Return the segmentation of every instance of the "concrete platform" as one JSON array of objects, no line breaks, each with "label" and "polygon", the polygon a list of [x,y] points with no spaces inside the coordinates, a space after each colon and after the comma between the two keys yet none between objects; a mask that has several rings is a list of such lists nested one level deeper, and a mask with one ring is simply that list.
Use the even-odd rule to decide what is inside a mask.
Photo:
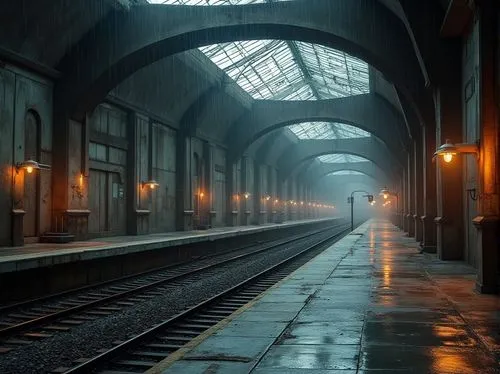
[{"label": "concrete platform", "polygon": [[22,247],[0,247],[0,274],[37,268],[48,267],[73,262],[84,261],[135,253],[204,242],[239,237],[276,230],[283,230],[299,226],[331,221],[335,218],[323,218],[287,222],[280,224],[266,224],[255,226],[224,227],[211,229],[182,232],[175,232],[138,236],[121,236],[74,242],[64,244],[42,243],[28,244]]},{"label": "concrete platform", "polygon": [[219,373],[289,374],[309,373],[313,374],[450,373],[500,373],[500,297],[474,294],[474,270],[460,262],[441,262],[431,255],[419,254],[415,240],[406,237],[394,226],[386,221],[372,219],[299,269],[248,306],[242,308],[174,357],[162,362],[147,373],[180,373],[184,374]]}]

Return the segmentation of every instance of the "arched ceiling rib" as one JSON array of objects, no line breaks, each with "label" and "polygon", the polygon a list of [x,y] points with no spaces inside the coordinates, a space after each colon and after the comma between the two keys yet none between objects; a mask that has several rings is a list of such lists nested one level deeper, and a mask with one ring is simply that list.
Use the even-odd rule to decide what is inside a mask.
[{"label": "arched ceiling rib", "polygon": [[[56,88],[57,98],[62,106],[71,110],[76,117],[95,106],[110,90],[126,77],[143,67],[170,54],[213,43],[262,38],[273,38],[291,40],[300,40],[305,43],[318,43],[333,48],[338,48],[368,61],[400,85],[404,91],[417,101],[423,85],[422,76],[411,45],[402,26],[383,6],[371,1],[354,2],[345,0],[334,1],[308,0],[305,7],[301,1],[285,1],[271,5],[261,4],[242,6],[206,7],[202,10],[197,7],[151,5],[135,6],[128,12],[121,12],[110,17],[79,43],[59,66],[65,77]],[[365,23],[367,13],[378,22]],[[356,28],[348,27],[356,23]]]}]

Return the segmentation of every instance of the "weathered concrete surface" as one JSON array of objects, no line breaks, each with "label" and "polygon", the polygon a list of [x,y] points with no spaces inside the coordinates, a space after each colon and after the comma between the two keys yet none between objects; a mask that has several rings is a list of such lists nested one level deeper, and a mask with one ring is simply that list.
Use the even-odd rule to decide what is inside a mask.
[{"label": "weathered concrete surface", "polygon": [[311,165],[304,173],[302,176],[304,180],[308,181],[313,184],[325,176],[340,171],[355,171],[367,175],[381,183],[385,183],[389,180],[385,171],[373,163],[371,162],[355,162],[351,163],[347,163],[327,164],[323,163]]},{"label": "weathered concrete surface", "polygon": [[[206,339],[177,362],[158,371],[164,373],[200,373],[208,369],[212,373],[227,373],[231,364],[232,373],[330,373],[342,374],[367,373],[497,373],[500,368],[500,337],[497,329],[500,318],[500,298],[476,294],[472,290],[474,276],[471,268],[462,263],[442,262],[429,255],[418,254],[417,244],[385,220],[371,220],[293,273],[254,303],[231,316],[232,322]],[[244,363],[232,361],[233,355],[245,357]],[[224,349],[223,357],[215,356]]]},{"label": "weathered concrete surface", "polygon": [[325,100],[311,101],[283,101],[261,100],[255,101],[250,112],[245,114],[239,121],[235,122],[227,132],[226,141],[231,147],[229,151],[231,156],[236,159],[240,157],[248,146],[257,139],[278,128],[302,122],[315,121],[325,121],[345,123],[365,130],[381,140],[398,158],[408,145],[409,134],[404,131],[405,124],[403,117],[383,98],[374,94],[364,94],[349,97]]},{"label": "weathered concrete surface", "polygon": [[395,172],[400,164],[400,160],[394,158],[383,144],[372,138],[354,138],[352,139],[314,140],[303,140],[287,149],[282,155],[278,161],[279,169],[284,177],[286,177],[303,162],[321,155],[332,154],[349,154],[362,157],[371,161],[379,167],[390,172]]},{"label": "weathered concrete surface", "polygon": [[[400,19],[378,2],[341,0],[333,3],[328,0],[309,0],[306,8],[302,2],[281,2],[274,4],[259,4],[243,6],[208,7],[204,8],[183,6],[149,5],[132,7],[130,11],[113,14],[109,17],[78,43],[78,47],[63,60],[59,66],[65,77],[58,87],[58,102],[77,116],[91,109],[114,87],[134,72],[164,57],[201,46],[222,42],[263,38],[292,39],[318,43],[342,50],[363,59],[378,69],[416,100],[429,99],[429,95],[419,96],[418,92],[423,92],[424,81],[410,37]],[[351,24],[357,24],[356,29],[351,28]],[[377,22],[369,22],[372,18]]]}]

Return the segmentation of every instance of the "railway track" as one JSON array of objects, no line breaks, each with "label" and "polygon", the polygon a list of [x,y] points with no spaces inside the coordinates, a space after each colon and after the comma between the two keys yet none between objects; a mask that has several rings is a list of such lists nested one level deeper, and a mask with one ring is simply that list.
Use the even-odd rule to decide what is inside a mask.
[{"label": "railway track", "polygon": [[332,229],[330,227],[302,235],[298,235],[291,238],[283,239],[264,244],[246,246],[221,254],[183,264],[163,268],[103,283],[99,285],[89,286],[73,291],[27,302],[0,308],[0,353],[6,353],[16,348],[30,344],[38,340],[53,336],[56,333],[65,332],[88,321],[108,316],[134,304],[148,300],[166,292],[173,287],[177,287],[184,278],[200,276],[207,272],[214,271],[219,267],[267,251],[278,250],[293,242],[308,240]]},{"label": "railway track", "polygon": [[208,329],[223,320],[296,269],[304,264],[324,250],[326,246],[348,233],[350,229],[346,224],[342,228],[338,227],[336,233],[321,239],[314,244],[310,244],[297,253],[242,282],[181,313],[126,341],[118,342],[116,346],[92,358],[80,358],[72,368],[62,367],[57,369],[52,373],[66,373],[70,374],[91,373],[111,374],[126,373],[143,373],[160,362]]}]

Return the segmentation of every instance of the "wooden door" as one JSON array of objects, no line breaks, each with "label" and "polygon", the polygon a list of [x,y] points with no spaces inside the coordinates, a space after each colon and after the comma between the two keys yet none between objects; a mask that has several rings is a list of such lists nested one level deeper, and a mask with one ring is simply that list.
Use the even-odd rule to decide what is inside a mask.
[{"label": "wooden door", "polygon": [[110,189],[108,193],[108,203],[109,205],[107,218],[109,230],[115,234],[125,234],[126,230],[126,223],[125,188],[122,179],[118,173],[109,172],[108,177],[109,184]]},{"label": "wooden door", "polygon": [[[38,236],[38,222],[39,208],[38,204],[39,200],[39,172],[35,170],[31,173],[24,172],[24,208],[25,212],[23,224],[24,237],[34,237]],[[25,150],[24,155],[25,160],[32,159],[38,162],[39,152],[39,123],[38,119],[34,113],[28,112],[25,119]]]},{"label": "wooden door", "polygon": [[91,169],[89,177],[89,207],[91,212],[89,218],[89,234],[98,234],[107,231],[107,206],[108,184],[108,177],[105,171]]}]

